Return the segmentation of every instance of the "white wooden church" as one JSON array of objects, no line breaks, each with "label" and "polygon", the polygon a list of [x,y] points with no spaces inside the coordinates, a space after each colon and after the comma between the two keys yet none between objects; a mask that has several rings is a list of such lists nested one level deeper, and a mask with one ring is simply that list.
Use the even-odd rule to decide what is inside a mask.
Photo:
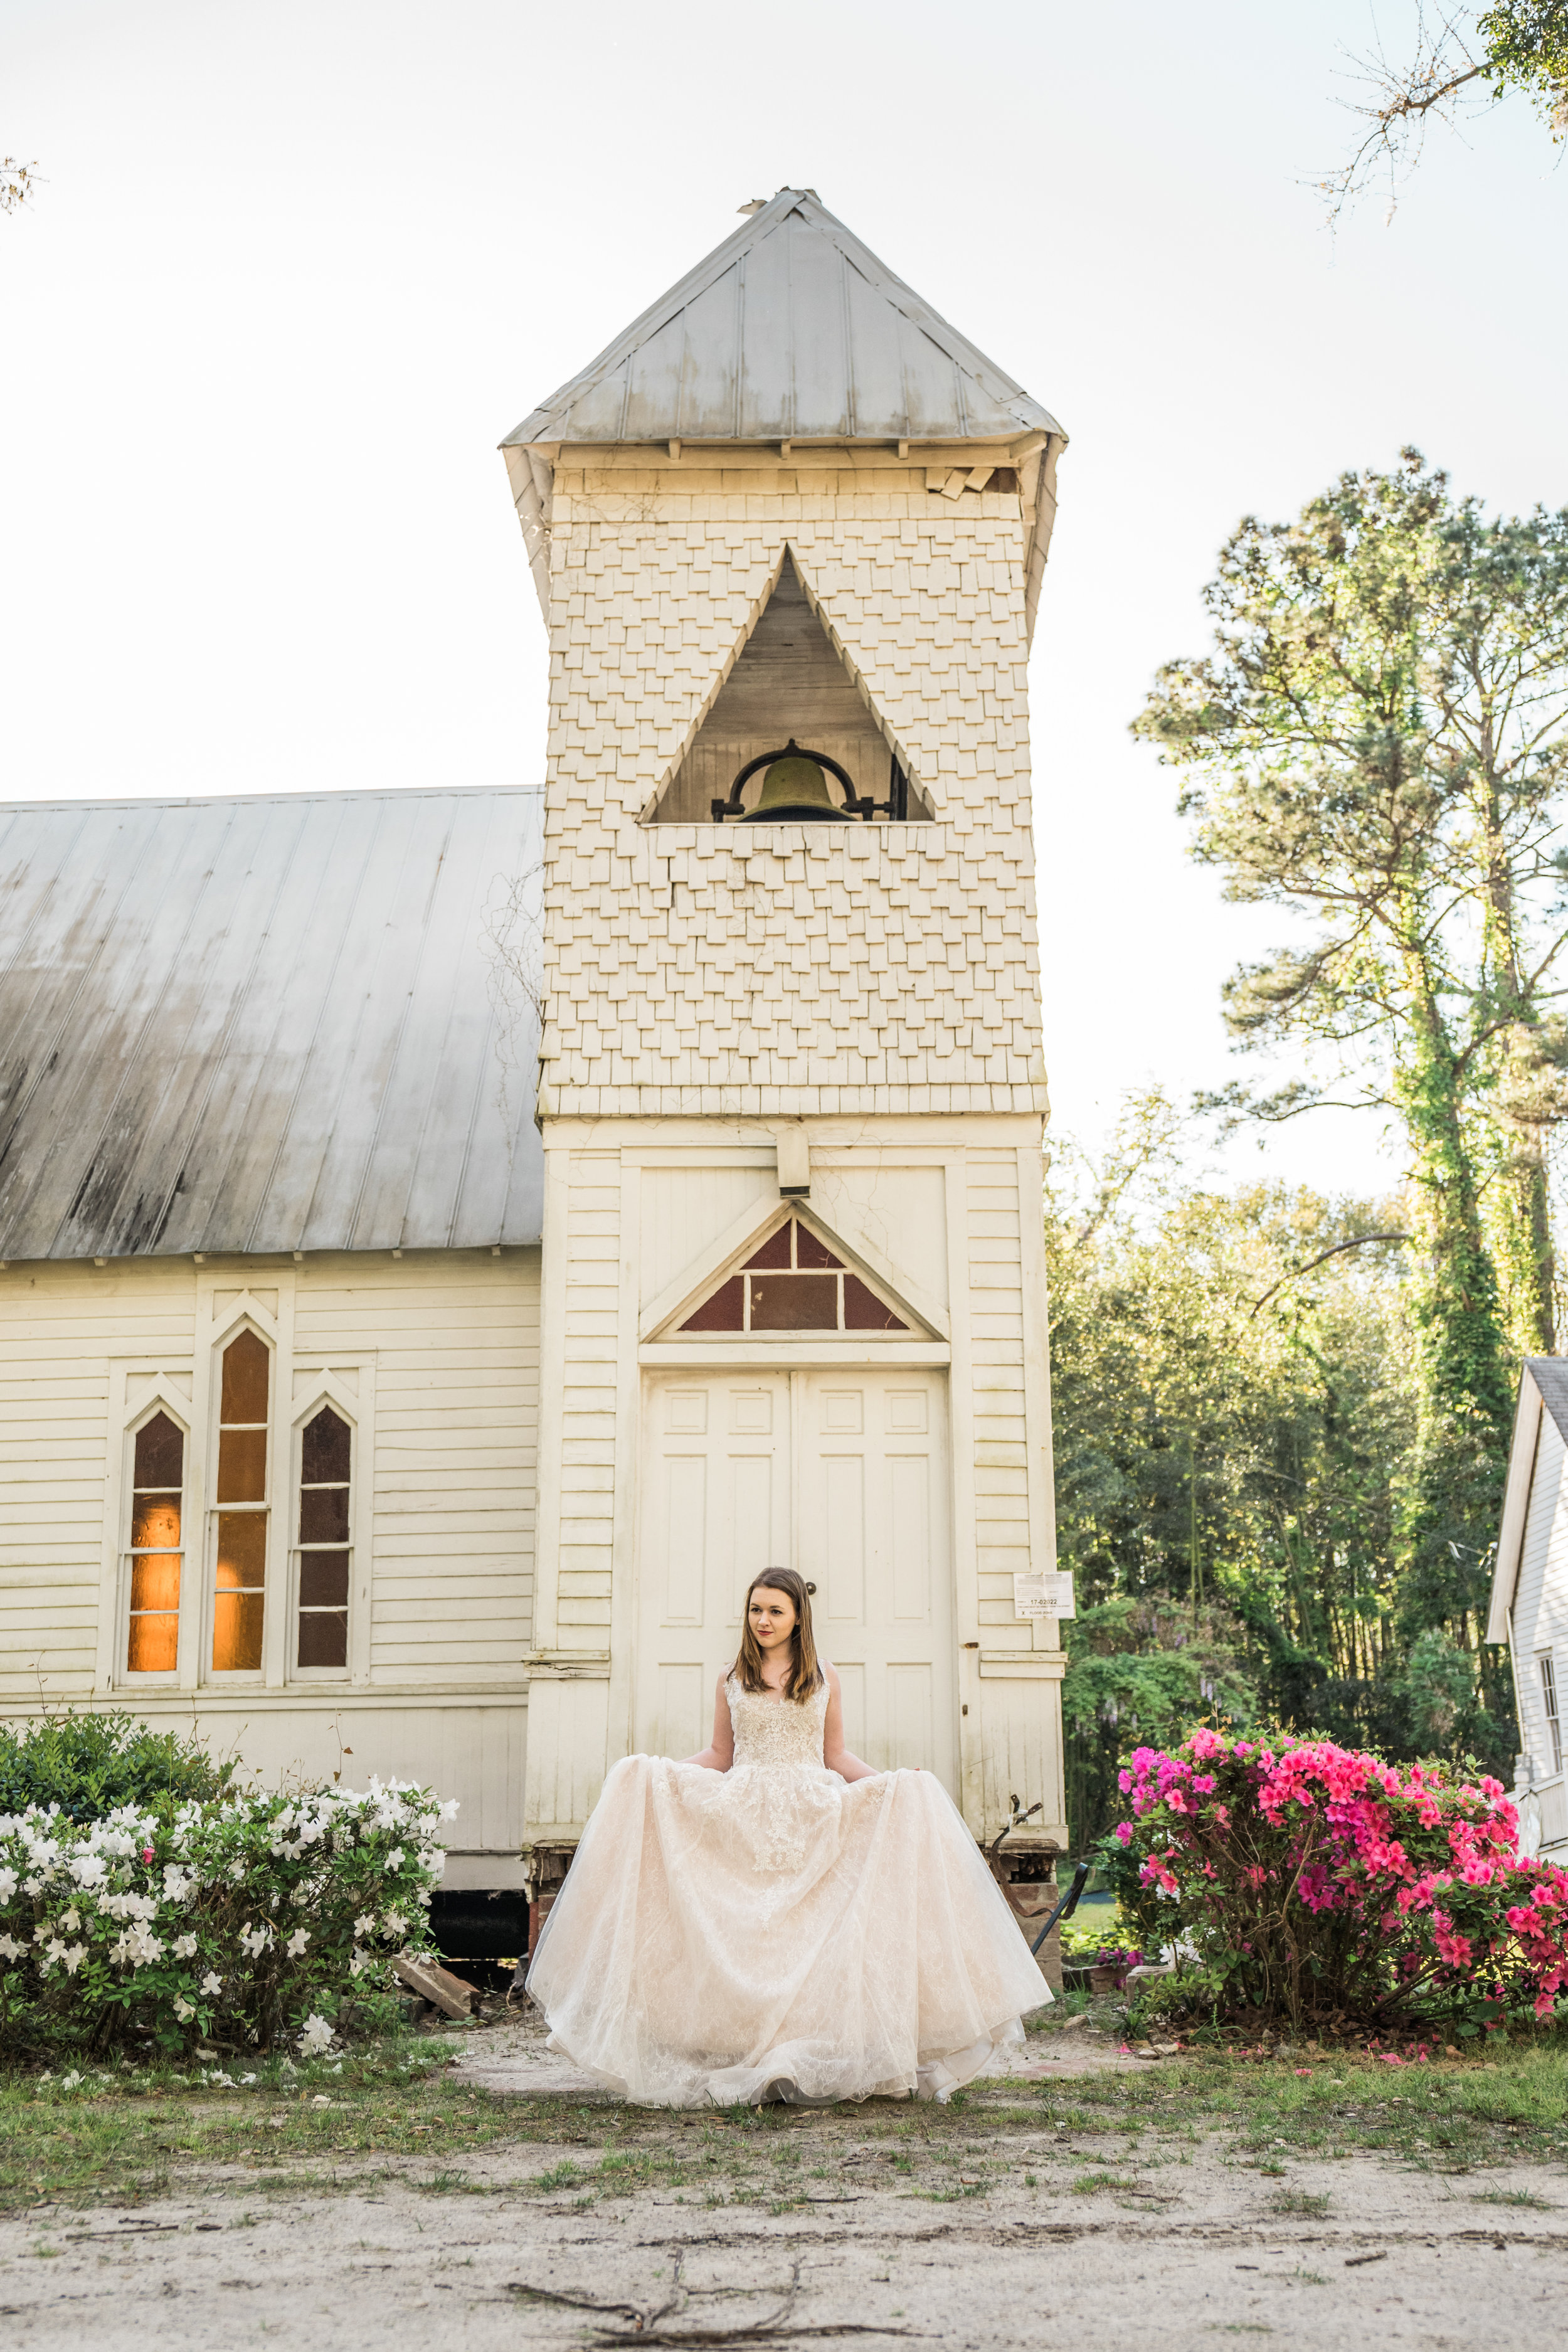
[{"label": "white wooden church", "polygon": [[551,714],[544,792],[350,792],[0,807],[0,1699],[11,1714],[91,1705],[205,1732],[267,1771],[416,1776],[460,1801],[447,1876],[453,1888],[551,1887],[615,1758],[699,1748],[753,1571],[792,1563],[816,1585],[820,1642],[843,1675],[851,1744],[870,1761],[934,1769],[988,1841],[1018,1796],[1044,1852],[1065,1843],[1041,1173],[1046,1098],[1032,880],[1026,666],[1063,430],[803,190],[783,189],[508,437],[503,450],[550,639]]}]

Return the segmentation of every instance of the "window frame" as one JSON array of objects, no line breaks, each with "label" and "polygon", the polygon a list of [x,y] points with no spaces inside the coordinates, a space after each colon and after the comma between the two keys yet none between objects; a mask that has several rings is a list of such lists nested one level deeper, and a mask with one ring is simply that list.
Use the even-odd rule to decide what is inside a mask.
[{"label": "window frame", "polygon": [[[337,1355],[332,1366],[296,1371],[295,1387],[305,1382],[291,1409],[288,1437],[287,1604],[285,1680],[293,1685],[346,1685],[369,1680],[369,1579],[362,1564],[367,1559],[370,1516],[364,1471],[367,1446],[374,1452],[370,1360]],[[323,1406],[330,1406],[350,1429],[348,1629],[345,1664],[341,1667],[304,1667],[298,1664],[298,1640],[302,1545],[298,1538],[304,1430]],[[353,1394],[333,1372],[352,1369],[359,1379],[360,1393]]]},{"label": "window frame", "polygon": [[[209,1470],[204,1499],[203,1562],[197,1678],[202,1685],[216,1690],[263,1688],[276,1678],[270,1670],[276,1636],[270,1602],[283,1582],[278,1572],[279,1548],[277,1459],[279,1403],[288,1362],[277,1328],[267,1330],[262,1317],[247,1303],[211,1339],[206,1368],[207,1442],[205,1458]],[[263,1503],[224,1503],[218,1499],[223,1363],[226,1351],[247,1329],[264,1345],[269,1357]],[[216,1577],[220,1516],[233,1511],[266,1517],[263,1578],[263,1616],[259,1664],[255,1667],[219,1669],[213,1663],[217,1594]]]},{"label": "window frame", "polygon": [[[120,1480],[112,1502],[115,1604],[113,1612],[113,1649],[108,1675],[100,1677],[111,1688],[142,1693],[180,1688],[190,1619],[189,1597],[194,1552],[201,1552],[200,1539],[193,1546],[194,1431],[190,1400],[178,1397],[166,1379],[156,1377],[152,1393],[121,1412]],[[128,1665],[133,1559],[131,1540],[135,1507],[135,1448],[141,1431],[162,1412],[179,1428],[182,1437],[180,1593],[175,1664],[171,1670],[134,1671]]]},{"label": "window frame", "polygon": [[1563,1739],[1554,1649],[1536,1653],[1537,1680],[1549,1746],[1550,1766],[1548,1778],[1561,1778],[1563,1771]]}]

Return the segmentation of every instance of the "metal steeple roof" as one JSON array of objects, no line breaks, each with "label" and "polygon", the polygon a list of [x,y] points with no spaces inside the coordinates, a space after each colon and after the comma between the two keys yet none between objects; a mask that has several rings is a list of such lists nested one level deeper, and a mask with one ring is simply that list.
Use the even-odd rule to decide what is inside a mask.
[{"label": "metal steeple roof", "polygon": [[907,287],[808,191],[785,187],[621,333],[597,358],[525,418],[501,446],[568,443],[787,440],[1001,441],[1033,434],[1066,436],[1051,415]]}]

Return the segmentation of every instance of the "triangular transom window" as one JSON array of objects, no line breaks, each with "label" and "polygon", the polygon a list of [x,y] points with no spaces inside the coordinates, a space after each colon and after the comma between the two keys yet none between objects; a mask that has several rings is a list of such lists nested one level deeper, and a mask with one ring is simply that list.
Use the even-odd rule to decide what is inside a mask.
[{"label": "triangular transom window", "polygon": [[789,1217],[675,1327],[681,1332],[706,1334],[858,1333],[882,1332],[912,1335],[912,1325],[837,1256],[811,1228],[796,1217]]}]

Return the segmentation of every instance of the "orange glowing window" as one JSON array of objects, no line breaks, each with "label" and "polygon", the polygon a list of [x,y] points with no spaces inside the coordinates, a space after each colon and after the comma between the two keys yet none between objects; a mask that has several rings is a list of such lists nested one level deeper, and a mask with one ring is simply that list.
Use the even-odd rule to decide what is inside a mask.
[{"label": "orange glowing window", "polygon": [[813,1231],[792,1217],[778,1228],[737,1273],[720,1286],[679,1327],[688,1332],[908,1332],[910,1327],[833,1255]]},{"label": "orange glowing window", "polygon": [[347,1664],[350,1560],[351,1428],[330,1405],[323,1405],[302,1431],[299,1507],[300,1576],[296,1663],[300,1669],[342,1669]]},{"label": "orange glowing window", "polygon": [[245,1330],[230,1342],[222,1358],[216,1492],[218,1505],[212,1664],[215,1672],[258,1672],[261,1665],[268,1512],[267,1496],[267,1450],[271,1353],[256,1333]]},{"label": "orange glowing window", "polygon": [[126,1667],[132,1674],[174,1673],[177,1664],[180,1591],[183,1554],[181,1547],[184,1434],[166,1412],[160,1411],[136,1433],[133,1450],[130,1600]]}]

